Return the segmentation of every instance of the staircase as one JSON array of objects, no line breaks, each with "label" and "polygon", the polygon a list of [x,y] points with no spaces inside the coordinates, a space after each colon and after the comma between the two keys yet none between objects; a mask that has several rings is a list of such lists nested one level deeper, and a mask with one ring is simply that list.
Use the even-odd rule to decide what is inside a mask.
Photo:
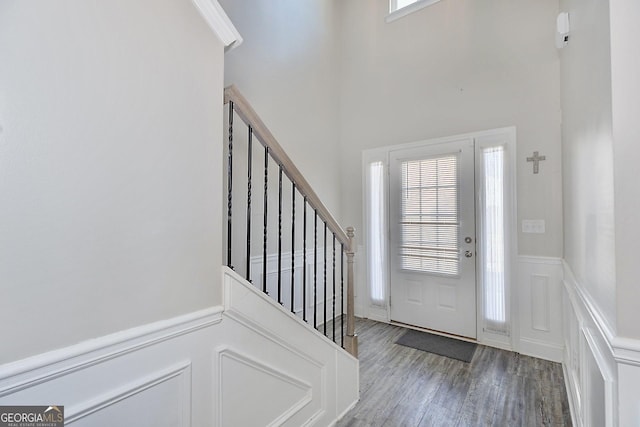
[{"label": "staircase", "polygon": [[[249,330],[254,336],[246,340],[263,340],[266,357],[259,362],[260,366],[280,366],[275,374],[256,381],[254,369],[252,390],[270,396],[277,395],[284,400],[282,412],[268,405],[272,412],[267,415],[237,412],[229,413],[230,419],[221,420],[222,425],[259,425],[263,419],[274,420],[270,425],[329,425],[347,411],[358,399],[358,339],[354,329],[354,229],[341,227],[246,99],[234,85],[224,91],[228,119],[225,176],[226,184],[225,259],[224,278],[224,316],[240,330]],[[226,406],[238,408],[255,398],[225,393],[231,399]],[[269,385],[269,379],[278,378],[276,383]],[[241,340],[234,344],[234,348],[243,345]],[[233,356],[226,363],[237,363]],[[274,350],[265,351],[275,343]],[[248,355],[256,349],[247,348]],[[293,398],[282,397],[289,392]]]}]

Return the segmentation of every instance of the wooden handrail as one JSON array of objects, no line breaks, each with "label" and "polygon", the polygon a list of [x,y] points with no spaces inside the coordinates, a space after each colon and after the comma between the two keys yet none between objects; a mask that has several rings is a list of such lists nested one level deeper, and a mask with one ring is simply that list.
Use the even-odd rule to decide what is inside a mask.
[{"label": "wooden handrail", "polygon": [[343,250],[347,257],[347,311],[346,315],[347,329],[344,335],[344,349],[357,358],[358,353],[358,338],[355,332],[354,278],[355,230],[349,226],[346,231],[341,227],[323,203],[307,181],[246,99],[235,86],[231,85],[224,90],[224,103],[233,102],[233,112],[239,116],[251,129],[251,134],[255,136],[262,145],[268,149],[269,154],[280,167],[282,172],[293,182],[298,190],[305,198],[307,202],[343,246]]},{"label": "wooden handrail", "polygon": [[320,218],[326,222],[328,228],[335,234],[338,241],[345,245],[345,249],[350,247],[350,240],[346,232],[338,223],[320,199],[311,186],[289,157],[284,150],[246,99],[233,84],[224,90],[224,103],[233,102],[234,111],[242,118],[244,122],[252,127],[254,136],[258,139],[263,146],[268,147],[270,154],[275,161],[282,167],[283,171],[290,180],[295,183],[296,187],[307,200],[312,209],[316,210]]}]

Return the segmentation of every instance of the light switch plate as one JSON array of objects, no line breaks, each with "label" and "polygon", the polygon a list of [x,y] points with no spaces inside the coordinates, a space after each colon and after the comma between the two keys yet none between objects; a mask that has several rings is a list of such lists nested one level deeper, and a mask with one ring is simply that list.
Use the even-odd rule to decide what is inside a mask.
[{"label": "light switch plate", "polygon": [[545,234],[545,220],[522,220],[522,233],[528,233]]}]

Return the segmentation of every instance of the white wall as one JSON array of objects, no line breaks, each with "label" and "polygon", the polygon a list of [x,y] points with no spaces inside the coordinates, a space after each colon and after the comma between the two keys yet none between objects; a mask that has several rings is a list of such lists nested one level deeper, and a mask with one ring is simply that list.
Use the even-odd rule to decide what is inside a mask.
[{"label": "white wall", "polygon": [[565,282],[568,297],[564,301],[566,354],[565,362],[568,372],[568,388],[574,404],[574,414],[587,425],[627,426],[640,424],[640,389],[638,385],[640,374],[640,326],[637,308],[640,292],[637,285],[638,269],[634,250],[640,237],[635,221],[639,207],[640,195],[637,184],[637,160],[640,154],[637,142],[640,137],[640,126],[638,126],[640,87],[637,77],[640,73],[637,20],[640,16],[640,7],[637,2],[624,0],[592,1],[561,0],[561,9],[570,13],[571,32],[568,46],[561,52],[563,125],[563,162],[565,206]]},{"label": "white wall", "polygon": [[638,174],[638,160],[640,156],[640,126],[637,121],[640,116],[640,79],[640,47],[637,42],[640,38],[640,29],[637,24],[640,14],[640,3],[632,0],[610,0],[612,99],[613,137],[614,143],[613,152],[615,191],[615,239],[617,295],[617,331],[619,335],[640,340],[640,325],[637,302],[640,301],[640,295],[638,259],[635,253],[640,237],[640,231],[636,222],[640,208],[640,188],[637,184]]},{"label": "white wall", "polygon": [[225,85],[235,84],[246,97],[328,208],[336,217],[340,217],[340,171],[337,166],[338,134],[337,81],[339,73],[337,65],[338,33],[336,2],[320,0],[305,1],[289,0],[275,2],[266,0],[222,0],[221,4],[243,37],[243,44],[225,56]]},{"label": "white wall", "polygon": [[223,47],[189,0],[95,1],[64,0],[56,2],[3,1],[0,5],[0,160],[0,333],[3,339],[0,363],[6,362],[159,319],[163,319],[219,303],[220,221]]},{"label": "white wall", "polygon": [[608,1],[592,1],[562,0],[560,9],[570,13],[571,34],[569,44],[560,51],[563,124],[563,148],[564,226],[565,259],[572,269],[578,281],[593,298],[608,322],[615,328],[615,306],[616,284],[613,173],[613,145],[611,103],[611,72]]},{"label": "white wall", "polygon": [[615,233],[617,314],[616,325],[619,345],[624,347],[618,370],[619,420],[620,426],[640,425],[640,316],[638,312],[638,301],[640,301],[640,287],[638,283],[639,270],[637,257],[634,253],[640,238],[640,231],[635,220],[640,209],[640,189],[637,183],[638,171],[638,160],[640,156],[640,126],[638,122],[640,115],[640,79],[640,47],[637,42],[640,38],[640,29],[637,24],[640,14],[640,3],[632,0],[610,0],[612,103],[614,154]]},{"label": "white wall", "polygon": [[[341,101],[341,126],[343,194],[343,216],[346,223],[353,224],[362,232],[361,153],[364,149],[515,125],[517,130],[518,219],[546,219],[546,234],[519,234],[519,254],[559,257],[562,253],[562,193],[561,189],[559,63],[554,43],[554,34],[557,3],[552,1],[506,0],[477,1],[473,0],[443,1],[388,24],[383,21],[388,12],[388,0],[354,0],[340,3],[343,22]],[[532,175],[532,165],[525,160],[535,150],[548,157],[540,166],[540,174]]]}]

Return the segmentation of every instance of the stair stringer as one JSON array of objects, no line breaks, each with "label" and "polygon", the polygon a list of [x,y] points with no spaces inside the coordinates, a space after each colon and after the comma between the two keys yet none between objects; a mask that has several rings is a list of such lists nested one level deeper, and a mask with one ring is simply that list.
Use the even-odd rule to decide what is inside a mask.
[{"label": "stair stringer", "polygon": [[224,345],[214,348],[214,383],[218,388],[214,411],[215,424],[221,426],[231,425],[308,426],[331,426],[358,401],[359,395],[359,365],[358,360],[267,296],[229,268],[223,266],[223,296],[224,300],[223,325],[225,332]]}]

